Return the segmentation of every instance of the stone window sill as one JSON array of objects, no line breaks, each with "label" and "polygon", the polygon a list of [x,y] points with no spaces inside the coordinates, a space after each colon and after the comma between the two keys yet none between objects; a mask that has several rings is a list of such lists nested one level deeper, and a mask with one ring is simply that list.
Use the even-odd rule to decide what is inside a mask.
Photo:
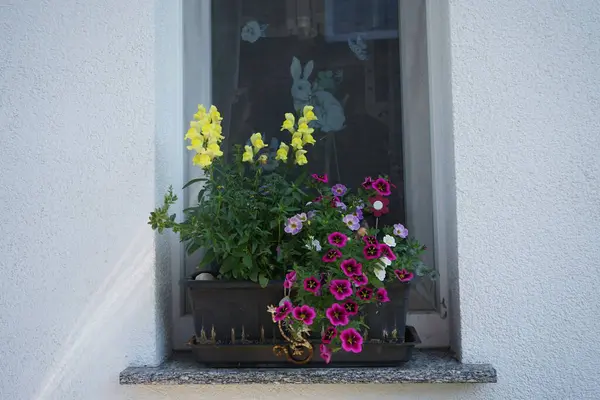
[{"label": "stone window sill", "polygon": [[442,350],[414,350],[412,360],[399,367],[323,368],[249,368],[233,369],[203,368],[192,359],[191,354],[182,352],[174,354],[172,359],[157,367],[129,367],[120,373],[120,385],[146,385],[233,384],[365,384],[370,383],[387,384],[410,383],[497,383],[496,370],[490,364],[463,364],[456,360],[450,352]]}]

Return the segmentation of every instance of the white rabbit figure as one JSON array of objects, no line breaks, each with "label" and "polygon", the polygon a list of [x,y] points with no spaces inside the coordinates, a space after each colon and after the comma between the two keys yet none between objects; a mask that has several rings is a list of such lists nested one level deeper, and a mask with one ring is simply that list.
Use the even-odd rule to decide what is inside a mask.
[{"label": "white rabbit figure", "polygon": [[325,132],[333,132],[341,130],[344,126],[345,120],[345,116],[343,108],[339,101],[329,92],[322,90],[313,91],[312,86],[308,79],[312,73],[314,66],[312,59],[306,64],[303,71],[299,60],[294,56],[289,70],[293,79],[291,91],[294,103],[294,108],[299,111],[306,105],[313,105],[315,113],[318,119],[314,125]]}]

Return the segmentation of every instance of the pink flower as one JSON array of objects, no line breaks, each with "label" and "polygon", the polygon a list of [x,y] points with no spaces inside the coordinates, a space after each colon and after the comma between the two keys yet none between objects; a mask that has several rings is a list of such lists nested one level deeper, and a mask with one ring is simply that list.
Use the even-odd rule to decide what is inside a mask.
[{"label": "pink flower", "polygon": [[331,307],[326,310],[326,315],[330,322],[334,326],[344,326],[349,323],[349,319],[348,314],[345,310],[344,307],[337,303],[333,303]]},{"label": "pink flower", "polygon": [[391,194],[390,185],[388,181],[382,178],[377,178],[372,184],[372,188],[380,195],[384,196],[388,196]]},{"label": "pink flower", "polygon": [[324,344],[321,344],[320,347],[320,355],[322,359],[327,363],[325,364],[329,364],[331,360],[332,354],[331,350]]},{"label": "pink flower", "polygon": [[354,275],[350,278],[354,283],[355,285],[360,286],[366,285],[368,283],[368,279],[366,275],[363,273],[361,274]]},{"label": "pink flower", "polygon": [[312,276],[305,279],[304,278],[303,285],[305,290],[314,294],[317,293],[321,286],[321,283],[313,276]]},{"label": "pink flower", "polygon": [[386,244],[379,244],[378,247],[381,253],[382,258],[383,257],[387,257],[390,261],[395,261],[397,258],[395,254],[390,247]]},{"label": "pink flower", "polygon": [[365,286],[363,286],[357,291],[357,295],[360,299],[364,301],[370,301],[373,295],[373,290]]},{"label": "pink flower", "polygon": [[352,295],[352,290],[351,283],[347,280],[331,280],[329,287],[330,292],[332,293],[336,300],[343,300]]},{"label": "pink flower", "polygon": [[293,282],[289,280],[285,279],[287,280],[284,280],[283,286],[285,289],[289,289],[293,286]]},{"label": "pink flower", "polygon": [[407,271],[406,269],[401,269],[403,270],[395,270],[394,272],[399,281],[404,282],[408,282],[412,280],[414,276],[415,275],[411,272]]},{"label": "pink flower", "polygon": [[337,208],[337,204],[341,202],[341,199],[339,197],[335,196],[334,196],[331,201],[331,207],[335,208],[336,206]]},{"label": "pink flower", "polygon": [[352,316],[357,314],[358,312],[358,305],[355,301],[351,300],[347,300],[343,305],[344,308],[347,313]]},{"label": "pink flower", "polygon": [[387,302],[391,301],[390,300],[388,296],[387,290],[384,288],[379,288],[376,292],[376,297],[377,301],[382,303]]},{"label": "pink flower", "polygon": [[367,190],[372,189],[373,180],[372,177],[365,177],[363,182],[362,183],[363,188]]},{"label": "pink flower", "polygon": [[299,306],[294,308],[292,312],[293,317],[298,320],[304,322],[305,325],[312,325],[313,322],[316,316],[315,310],[311,307],[307,305],[302,305],[304,306]]},{"label": "pink flower", "polygon": [[337,249],[331,249],[326,252],[322,258],[322,261],[328,263],[335,262],[338,258],[342,257],[342,253]]},{"label": "pink flower", "polygon": [[328,175],[326,174],[320,175],[316,174],[312,174],[311,177],[317,181],[323,183],[328,183]]},{"label": "pink flower", "polygon": [[342,343],[342,349],[348,352],[359,353],[362,351],[363,338],[356,329],[352,328],[348,328],[340,333],[340,339]]},{"label": "pink flower", "polygon": [[342,261],[340,266],[342,270],[347,277],[352,277],[353,275],[362,274],[362,264],[358,263],[355,259],[351,258],[346,260]]},{"label": "pink flower", "polygon": [[377,245],[379,244],[377,238],[374,236],[365,236],[362,238],[366,245]]},{"label": "pink flower", "polygon": [[291,282],[295,282],[297,275],[296,271],[292,270],[286,274],[285,279],[291,281]]},{"label": "pink flower", "polygon": [[317,203],[322,201],[323,197],[324,196],[319,196],[312,201],[315,203]]},{"label": "pink flower", "polygon": [[381,251],[378,246],[374,245],[368,245],[363,248],[363,254],[366,259],[369,260],[380,258],[381,254]]},{"label": "pink flower", "polygon": [[283,320],[289,315],[292,310],[293,306],[291,302],[287,301],[285,301],[281,306],[277,307],[274,314],[273,315],[273,320],[274,322],[278,322]]},{"label": "pink flower", "polygon": [[327,344],[331,343],[331,342],[337,335],[337,330],[336,328],[331,326],[326,329],[322,336],[322,343]]},{"label": "pink flower", "polygon": [[332,245],[341,248],[345,246],[347,244],[348,238],[347,236],[339,232],[332,232],[328,237],[328,242]]}]

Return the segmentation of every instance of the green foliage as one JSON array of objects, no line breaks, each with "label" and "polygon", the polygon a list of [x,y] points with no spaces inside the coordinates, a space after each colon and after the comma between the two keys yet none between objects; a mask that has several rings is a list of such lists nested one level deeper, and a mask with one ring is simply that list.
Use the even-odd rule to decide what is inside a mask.
[{"label": "green foliage", "polygon": [[[230,164],[217,160],[206,169],[206,177],[192,180],[184,188],[192,184],[201,183],[197,204],[184,210],[184,220],[177,223],[175,215],[168,215],[169,207],[178,201],[171,188],[165,196],[164,204],[151,213],[149,224],[159,233],[168,228],[179,234],[181,241],[186,243],[186,251],[191,254],[202,248],[207,250],[199,267],[204,267],[211,263],[218,265],[221,279],[248,280],[260,283],[263,287],[271,280],[282,278],[295,253],[286,253],[276,250],[280,248],[293,248],[297,238],[284,234],[284,225],[288,215],[295,213],[308,201],[308,196],[301,188],[302,176],[293,180],[285,178],[289,172],[286,165],[279,166],[272,172],[265,172],[261,165],[243,164],[239,161]],[[236,154],[233,160],[240,160],[240,154]]]}]

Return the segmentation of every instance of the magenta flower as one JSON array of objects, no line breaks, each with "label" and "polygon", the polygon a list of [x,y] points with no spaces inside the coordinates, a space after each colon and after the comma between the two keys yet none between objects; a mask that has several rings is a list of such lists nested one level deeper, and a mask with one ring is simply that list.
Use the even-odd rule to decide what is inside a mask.
[{"label": "magenta flower", "polygon": [[302,227],[303,227],[302,222],[299,218],[295,217],[292,217],[288,219],[287,224],[284,229],[285,232],[290,234],[295,235],[301,231]]},{"label": "magenta flower", "polygon": [[365,286],[363,286],[357,291],[357,295],[360,299],[364,301],[368,301],[372,299],[373,294],[373,290]]},{"label": "magenta flower", "polygon": [[337,249],[331,249],[326,252],[322,258],[322,261],[328,263],[335,262],[338,258],[342,257],[342,253]]},{"label": "magenta flower", "polygon": [[332,357],[332,353],[330,349],[324,344],[321,344],[320,347],[320,355],[323,360],[328,364],[330,363]]},{"label": "magenta flower", "polygon": [[336,196],[334,196],[331,201],[331,207],[333,207],[333,208],[337,207],[337,204],[341,202],[340,198]]},{"label": "magenta flower", "polygon": [[342,184],[337,184],[333,186],[331,190],[334,196],[338,196],[340,197],[345,195],[347,191],[347,187]]},{"label": "magenta flower", "polygon": [[342,349],[348,352],[359,353],[362,351],[363,338],[356,329],[352,328],[348,328],[340,333],[340,339],[342,343]]},{"label": "magenta flower", "polygon": [[406,269],[401,269],[403,270],[395,270],[394,272],[399,281],[404,282],[408,282],[412,280],[414,276],[415,275],[411,272],[407,271]]},{"label": "magenta flower", "polygon": [[343,217],[343,222],[347,225],[350,230],[355,231],[359,229],[360,227],[360,222],[358,217],[352,214],[347,215]]},{"label": "magenta flower", "polygon": [[358,274],[362,274],[362,264],[359,263],[353,258],[342,261],[340,267],[344,273],[347,277],[351,277],[354,275]]},{"label": "magenta flower", "polygon": [[294,308],[292,312],[293,317],[298,320],[304,322],[305,325],[312,325],[313,322],[316,316],[315,310],[311,307],[307,305],[302,305],[304,306],[299,306]]},{"label": "magenta flower", "polygon": [[316,174],[312,174],[311,177],[317,181],[323,183],[328,183],[328,175],[326,174],[320,175]]},{"label": "magenta flower", "polygon": [[320,288],[321,287],[321,283],[313,276],[306,278],[303,283],[304,287],[305,290],[314,294],[316,294]]},{"label": "magenta flower", "polygon": [[339,232],[332,232],[328,237],[328,242],[332,245],[341,248],[345,246],[347,244],[348,238],[347,236]]},{"label": "magenta flower", "polygon": [[344,307],[337,303],[333,303],[331,307],[326,310],[326,316],[330,322],[334,326],[346,326],[349,322],[349,318],[348,314],[344,308]]},{"label": "magenta flower", "polygon": [[370,260],[380,258],[381,254],[381,251],[379,247],[375,245],[368,245],[363,248],[363,254],[367,260]]},{"label": "magenta flower", "polygon": [[377,246],[379,243],[376,237],[374,236],[364,236],[363,239],[364,243],[368,245],[373,245]]},{"label": "magenta flower", "polygon": [[372,177],[365,177],[364,181],[362,183],[363,188],[367,190],[372,189],[373,180]]},{"label": "magenta flower", "polygon": [[336,300],[343,300],[352,295],[352,290],[351,283],[347,280],[331,280],[329,287],[330,292],[332,293]]},{"label": "magenta flower", "polygon": [[390,300],[388,296],[387,290],[384,288],[379,288],[376,292],[376,297],[377,301],[382,303],[389,302]]},{"label": "magenta flower", "polygon": [[398,236],[402,238],[406,238],[408,235],[408,231],[402,224],[398,223],[393,225],[394,229],[393,230],[394,235]]},{"label": "magenta flower", "polygon": [[273,315],[273,320],[274,322],[278,322],[283,320],[289,315],[293,308],[293,306],[291,302],[287,301],[285,301],[281,306],[277,307],[274,314]]},{"label": "magenta flower", "polygon": [[343,305],[344,308],[347,313],[352,316],[357,314],[358,312],[358,305],[355,301],[348,299]]},{"label": "magenta flower", "polygon": [[322,336],[322,343],[327,344],[331,343],[331,342],[337,335],[337,329],[334,327],[328,327],[325,331]]},{"label": "magenta flower", "polygon": [[292,283],[296,281],[297,275],[297,274],[295,270],[292,270],[286,274],[285,279],[291,281]]},{"label": "magenta flower", "polygon": [[360,286],[366,285],[368,283],[368,279],[366,275],[363,272],[362,274],[358,274],[351,277],[350,279],[352,280],[355,285]]},{"label": "magenta flower", "polygon": [[372,184],[372,188],[380,195],[385,196],[389,196],[391,193],[390,185],[388,181],[382,178],[377,178]]},{"label": "magenta flower", "polygon": [[293,284],[293,282],[286,279],[287,280],[284,280],[283,286],[285,289],[289,289],[292,288]]},{"label": "magenta flower", "polygon": [[315,203],[317,203],[322,201],[323,197],[324,196],[319,196],[312,201]]},{"label": "magenta flower", "polygon": [[397,258],[395,254],[390,247],[386,244],[379,244],[378,247],[381,253],[381,256],[387,258],[391,261],[395,261]]}]

